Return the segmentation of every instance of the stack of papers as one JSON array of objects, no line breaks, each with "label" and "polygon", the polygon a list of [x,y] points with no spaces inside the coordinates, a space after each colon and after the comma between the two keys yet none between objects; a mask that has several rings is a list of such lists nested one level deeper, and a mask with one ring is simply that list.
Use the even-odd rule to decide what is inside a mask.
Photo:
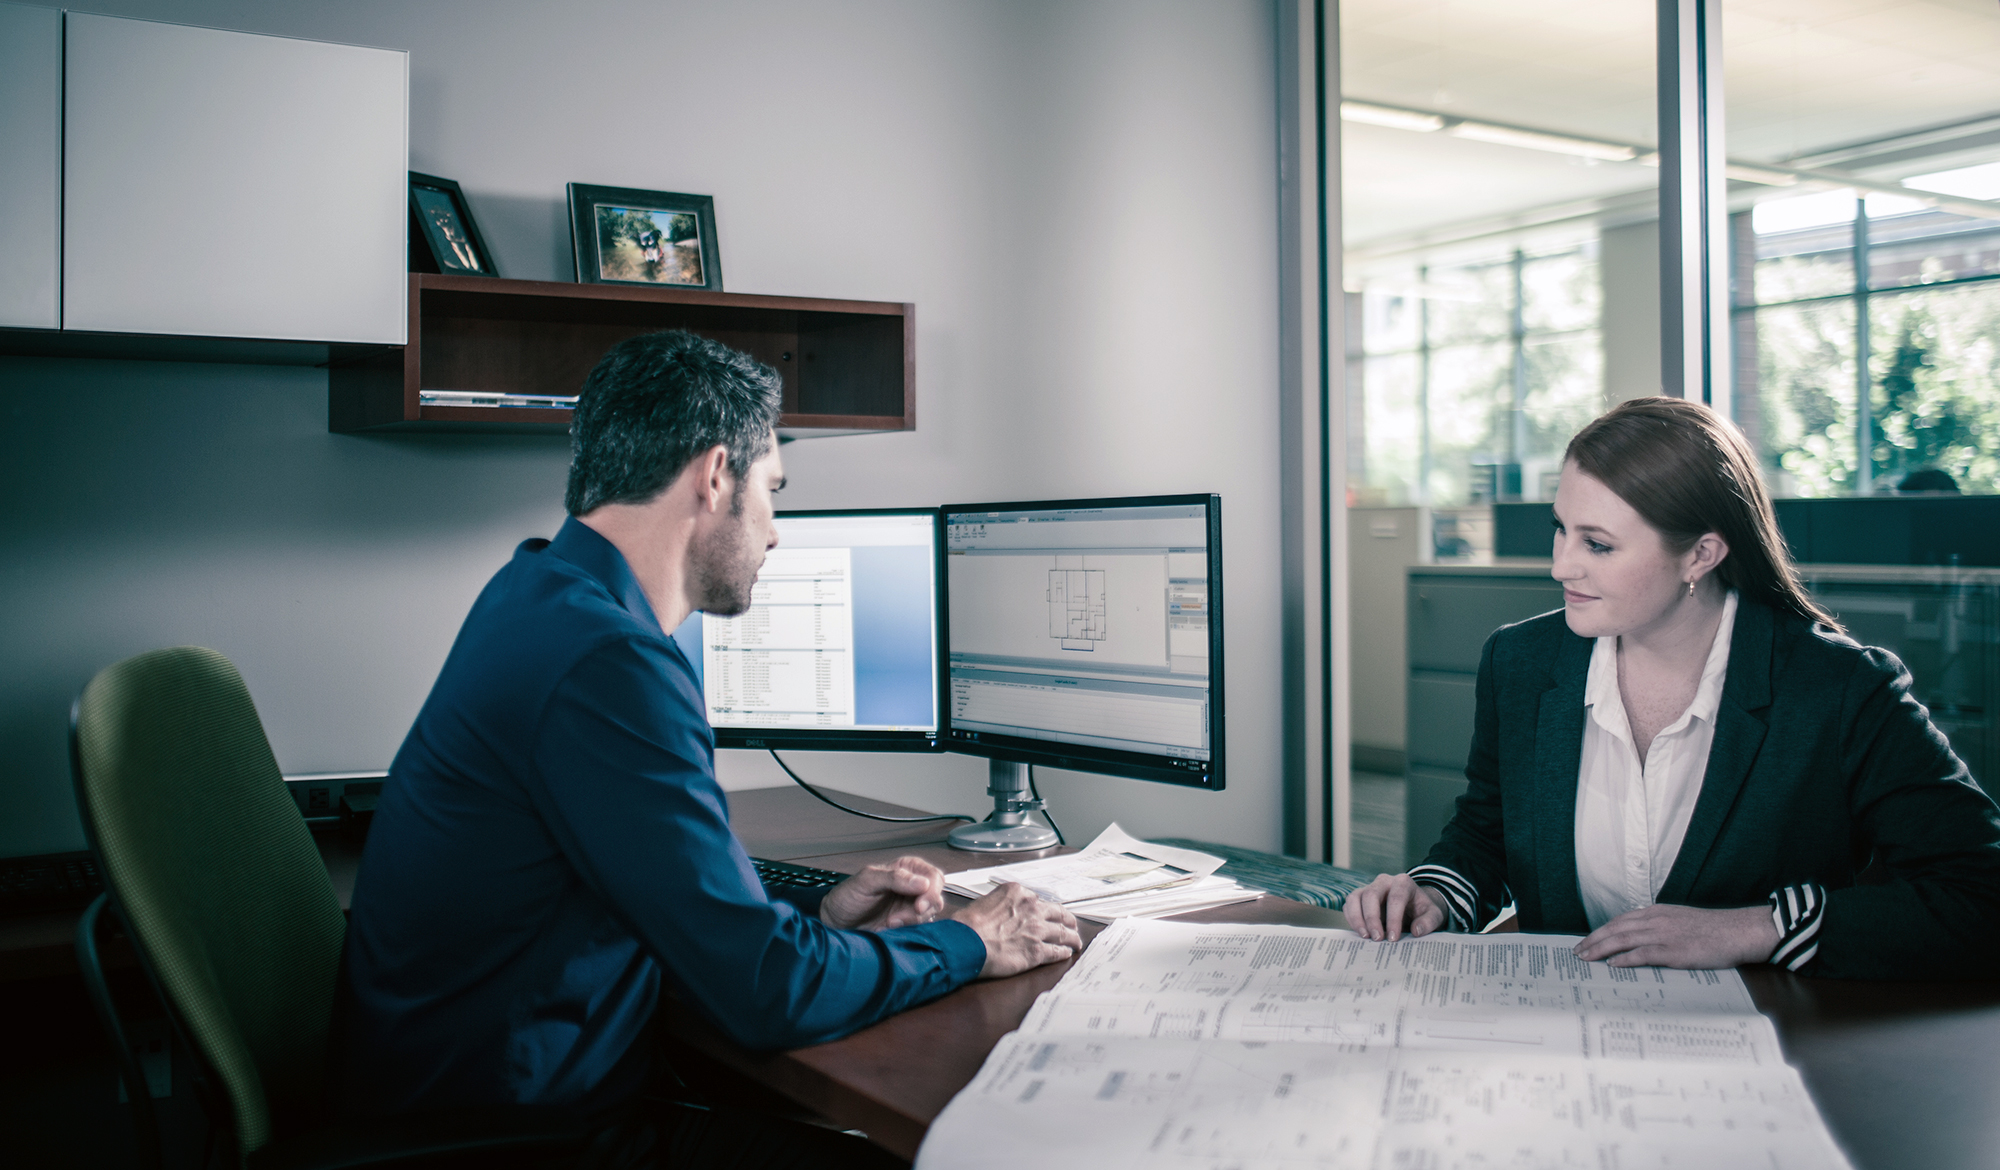
[{"label": "stack of papers", "polygon": [[1215,874],[1225,859],[1197,851],[1163,846],[1135,839],[1113,823],[1089,846],[1075,854],[963,871],[946,876],[947,890],[976,899],[1011,881],[1029,887],[1045,900],[1060,903],[1078,917],[1104,923],[1127,918],[1156,918],[1262,898],[1264,892]]},{"label": "stack of papers", "polygon": [[1142,1165],[1451,1170],[1518,1166],[1800,1170],[1850,1170],[1795,1070],[1785,1065],[1771,1021],[1757,1013],[1737,972],[1612,967],[1575,958],[1573,937],[1436,935],[1382,944],[1344,930],[1121,921],[1102,933],[931,1126],[915,1169],[1037,1166],[1083,1170]]}]

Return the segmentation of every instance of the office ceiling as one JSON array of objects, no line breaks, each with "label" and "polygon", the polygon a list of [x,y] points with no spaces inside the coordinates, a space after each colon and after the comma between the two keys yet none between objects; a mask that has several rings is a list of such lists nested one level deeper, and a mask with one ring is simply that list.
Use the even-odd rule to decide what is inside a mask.
[{"label": "office ceiling", "polygon": [[[1828,150],[2000,114],[2000,5],[1992,0],[1723,0],[1728,154],[1734,160],[1822,167]],[[1350,98],[1645,146],[1655,144],[1654,5],[1646,0],[1341,0],[1342,91]],[[1534,217],[1534,210],[1597,201],[1656,188],[1657,171],[1634,162],[1593,162],[1560,154],[1347,122],[1343,142],[1344,211],[1349,247],[1384,247],[1465,224]],[[2000,145],[1969,140],[1928,143],[1875,161],[1836,151],[1838,166],[1890,178],[2000,157]]]}]

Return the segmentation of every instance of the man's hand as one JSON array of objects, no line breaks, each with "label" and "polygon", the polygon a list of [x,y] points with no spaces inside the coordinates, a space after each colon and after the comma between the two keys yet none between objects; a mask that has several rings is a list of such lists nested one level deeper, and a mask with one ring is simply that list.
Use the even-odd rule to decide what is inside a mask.
[{"label": "man's hand", "polygon": [[1351,929],[1371,940],[1396,941],[1405,930],[1412,938],[1426,935],[1443,927],[1447,921],[1447,914],[1435,895],[1404,874],[1381,874],[1372,882],[1350,893],[1344,901],[1343,909]]},{"label": "man's hand", "polygon": [[1082,945],[1075,918],[1058,904],[1044,901],[1027,888],[1016,883],[1008,883],[949,916],[975,929],[987,947],[987,959],[979,975],[981,979],[1005,977],[1048,963],[1064,960],[1076,953]]},{"label": "man's hand", "polygon": [[1768,960],[1781,939],[1767,905],[1721,910],[1658,904],[1624,913],[1593,932],[1574,948],[1578,957],[1588,960],[1608,960],[1613,967],[1656,966],[1689,969],[1719,969]]},{"label": "man's hand", "polygon": [[876,931],[934,921],[944,908],[944,875],[938,867],[917,857],[905,856],[890,864],[873,864],[829,890],[820,904],[820,918],[824,923],[837,928]]}]

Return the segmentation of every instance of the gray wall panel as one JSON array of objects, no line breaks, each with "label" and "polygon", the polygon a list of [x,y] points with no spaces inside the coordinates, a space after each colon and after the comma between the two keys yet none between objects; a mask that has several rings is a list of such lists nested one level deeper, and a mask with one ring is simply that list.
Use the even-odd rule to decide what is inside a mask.
[{"label": "gray wall panel", "polygon": [[0,3],[0,326],[53,329],[59,326],[61,95],[61,13],[55,9]]},{"label": "gray wall panel", "polygon": [[[505,273],[527,279],[570,279],[563,183],[575,181],[713,194],[732,291],[916,302],[918,430],[788,444],[786,507],[824,508],[1201,491],[1225,497],[1231,786],[1220,794],[1059,771],[1037,772],[1066,834],[1086,840],[1113,817],[1137,835],[1181,835],[1273,850],[1281,844],[1282,628],[1275,30],[1268,0],[842,1],[605,0],[586,9],[517,0],[97,0],[98,12],[409,50],[412,67],[411,167],[460,180]],[[478,588],[523,539],[557,526],[567,449],[561,439],[327,435],[323,373],[277,368],[10,359],[0,370],[0,494],[12,507],[0,544],[0,600],[23,619],[0,625],[0,853],[79,847],[61,726],[73,690],[117,655],[180,642],[208,642],[240,661],[286,771],[383,768],[390,760]],[[986,766],[974,757],[804,753],[787,759],[811,781],[937,810],[975,812],[985,805]],[[728,787],[789,783],[762,752],[724,752],[718,766]],[[604,33],[634,26],[673,30],[670,41]]]}]

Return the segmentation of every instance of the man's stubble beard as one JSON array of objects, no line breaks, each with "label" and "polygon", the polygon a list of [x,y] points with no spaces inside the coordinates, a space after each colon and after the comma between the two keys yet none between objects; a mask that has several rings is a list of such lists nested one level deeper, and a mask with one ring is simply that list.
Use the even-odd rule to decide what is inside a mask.
[{"label": "man's stubble beard", "polygon": [[754,554],[746,526],[741,523],[742,510],[741,487],[732,496],[729,515],[733,523],[719,527],[693,548],[692,567],[700,587],[698,610],[724,617],[739,616],[750,607],[753,587],[764,558]]}]

